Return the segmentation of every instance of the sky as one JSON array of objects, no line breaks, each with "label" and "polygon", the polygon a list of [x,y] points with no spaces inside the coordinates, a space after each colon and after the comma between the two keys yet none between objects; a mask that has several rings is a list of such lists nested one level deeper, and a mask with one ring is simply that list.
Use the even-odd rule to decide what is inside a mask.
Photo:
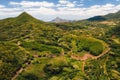
[{"label": "sky", "polygon": [[22,12],[26,12],[33,16],[34,17],[41,20],[45,21],[49,21],[57,17],[58,17],[69,20],[78,20],[87,19],[87,18],[99,15],[105,15],[109,13],[113,13],[119,11],[120,9],[120,0],[0,0],[0,19],[2,19],[10,17],[15,17],[22,13]]}]

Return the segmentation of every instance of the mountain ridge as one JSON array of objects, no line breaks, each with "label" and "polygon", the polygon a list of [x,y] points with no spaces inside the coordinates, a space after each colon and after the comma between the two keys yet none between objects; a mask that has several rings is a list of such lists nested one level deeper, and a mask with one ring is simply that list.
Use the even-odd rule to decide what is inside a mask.
[{"label": "mountain ridge", "polygon": [[[120,15],[120,11],[114,13],[109,13],[109,14],[103,15],[101,16],[101,15],[94,16],[86,19],[83,19],[83,20],[88,20],[88,21],[105,21],[105,20],[120,19],[120,16],[119,15]],[[5,19],[2,19],[2,20],[6,20],[7,19],[19,18],[18,20],[20,20],[20,19],[24,19],[24,21],[27,21],[27,20],[35,20],[35,19],[44,22],[44,21],[35,18],[26,12],[23,12],[19,15],[17,17],[5,18]],[[71,20],[67,20],[67,19],[62,19],[63,18],[57,17],[49,22],[54,22],[54,23],[64,23],[64,22],[72,22]],[[82,20],[77,20],[77,21],[82,21]],[[26,18],[25,20],[24,18]],[[1,21],[1,20],[0,21]],[[75,20],[76,21],[76,20]],[[73,21],[74,22],[74,21]]]},{"label": "mountain ridge", "polygon": [[86,19],[89,21],[103,21],[108,20],[103,16],[95,16],[90,18]]},{"label": "mountain ridge", "polygon": [[63,19],[59,17],[57,17],[51,21],[50,22],[60,23],[69,22],[71,21],[69,20]]},{"label": "mountain ridge", "polygon": [[92,21],[100,21],[113,20],[117,20],[115,19],[119,20],[120,18],[120,11],[114,13],[110,13],[106,15],[100,16],[101,15],[91,17],[85,20]]}]

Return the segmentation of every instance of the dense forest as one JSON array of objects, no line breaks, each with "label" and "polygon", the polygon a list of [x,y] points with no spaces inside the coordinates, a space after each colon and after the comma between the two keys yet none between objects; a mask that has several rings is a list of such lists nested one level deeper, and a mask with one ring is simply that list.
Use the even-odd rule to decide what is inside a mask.
[{"label": "dense forest", "polygon": [[0,33],[1,31],[0,38],[0,80],[120,80],[120,10],[119,12],[110,14],[103,16],[97,16],[84,20],[68,22],[57,23],[51,22],[45,22],[37,19],[28,14],[29,13],[24,12],[18,16],[17,17],[0,20]]}]

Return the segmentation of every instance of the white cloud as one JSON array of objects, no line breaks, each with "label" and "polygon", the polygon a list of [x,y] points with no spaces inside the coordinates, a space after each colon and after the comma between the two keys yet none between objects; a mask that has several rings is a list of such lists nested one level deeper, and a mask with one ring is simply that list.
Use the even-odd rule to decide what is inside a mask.
[{"label": "white cloud", "polygon": [[71,2],[68,0],[59,0],[58,2],[60,3],[56,5],[59,7],[61,6],[68,7],[75,7],[76,5],[76,1]]},{"label": "white cloud", "polygon": [[22,1],[18,3],[19,2],[12,2],[8,3],[13,7],[8,8],[7,6],[1,5],[0,6],[0,16],[1,20],[2,18],[11,17],[9,16],[13,17],[16,16],[22,12],[25,11],[29,13],[35,17],[39,19],[45,20],[48,21],[58,16],[62,18],[73,20],[79,20],[88,18],[93,16],[100,15],[104,15],[110,13],[115,12],[119,10],[120,10],[120,5],[109,4],[101,5],[94,5],[87,8],[83,7],[81,7],[79,6],[84,4],[78,4],[78,2],[74,1],[72,2],[68,0],[59,0],[58,4],[52,3],[53,2],[41,1],[29,1],[25,0],[27,1]]},{"label": "white cloud", "polygon": [[10,2],[11,5],[21,6],[25,8],[36,7],[51,7],[55,6],[54,3],[52,3],[45,1],[40,2],[36,1],[37,2],[31,1],[22,1],[20,2]]},{"label": "white cloud", "polygon": [[59,0],[60,5],[61,4],[66,4],[70,2],[67,0]]},{"label": "white cloud", "polygon": [[4,8],[5,6],[4,5],[0,5],[0,8]]},{"label": "white cloud", "polygon": [[50,15],[48,14],[53,15],[57,14],[57,11],[51,8],[41,7],[39,8],[30,8],[25,10],[28,12],[32,13],[36,14],[34,13],[39,14],[39,13],[45,15]]}]

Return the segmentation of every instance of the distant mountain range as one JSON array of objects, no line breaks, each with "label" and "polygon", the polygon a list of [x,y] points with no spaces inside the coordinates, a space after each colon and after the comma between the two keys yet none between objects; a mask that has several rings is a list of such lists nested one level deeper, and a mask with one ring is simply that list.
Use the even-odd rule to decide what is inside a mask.
[{"label": "distant mountain range", "polygon": [[[101,21],[110,20],[114,20],[118,19],[116,20],[120,19],[120,11],[119,11],[115,13],[111,13],[106,15],[100,16],[101,15],[91,17],[87,19],[84,20],[93,21]],[[57,17],[51,21],[50,22],[60,23],[69,22],[73,22],[73,21],[60,18],[61,17]]]},{"label": "distant mountain range", "polygon": [[120,11],[119,11],[115,13],[111,13],[103,16],[96,16],[86,19],[89,21],[101,21],[110,20],[114,20],[118,19],[116,20],[120,19]]},{"label": "distant mountain range", "polygon": [[59,17],[56,17],[56,18],[51,21],[51,22],[60,23],[66,22],[70,22],[70,20],[63,19]]},{"label": "distant mountain range", "polygon": [[92,17],[86,20],[91,21],[103,21],[108,20],[103,16],[96,16]]},{"label": "distant mountain range", "polygon": [[[94,16],[84,20],[88,20],[88,21],[105,21],[105,20],[116,20],[117,19],[117,20],[120,19],[120,11],[116,12],[116,13],[110,13],[106,15],[100,16],[99,14],[98,16]],[[33,20],[34,19],[35,20],[35,18],[28,14],[28,13],[25,12],[22,13],[18,16],[18,19],[24,19],[24,20],[21,21],[26,21],[25,19],[30,20],[32,19]],[[57,17],[49,22],[54,22],[55,23],[73,22],[77,20],[67,20],[67,19],[63,19],[63,18]],[[12,18],[7,18],[7,20]],[[78,20],[78,21],[81,21],[81,20]],[[26,17],[26,15],[28,16]],[[24,18],[25,16],[26,18]],[[20,20],[17,20],[20,21]],[[17,17],[16,18],[17,18]],[[28,18],[27,18],[28,17]],[[3,20],[4,20],[4,19]],[[6,20],[6,19],[5,19]],[[43,22],[43,21],[42,22]]]},{"label": "distant mountain range", "polygon": [[[79,28],[83,28],[81,27],[82,23],[83,25],[87,23],[83,21],[107,21],[107,23],[110,21],[114,22],[112,23],[117,22],[119,22],[120,20],[120,11],[119,11],[115,13],[111,13],[107,15],[103,16],[95,16],[85,20],[76,21],[72,21],[64,19],[62,19],[58,17],[57,16],[54,20],[50,21],[57,24],[52,24],[48,22],[45,22],[41,20],[39,20],[33,17],[27,13],[25,12],[21,13],[19,16],[12,18],[8,18],[1,20],[0,21],[0,32],[1,32],[0,36],[0,40],[9,40],[19,38],[25,35],[27,35],[31,33],[31,32],[35,32],[33,33],[31,34],[34,35],[32,34],[36,35],[35,29],[36,31],[37,29],[35,28],[39,28],[36,26],[39,26],[40,29],[43,29],[51,25],[52,27],[53,25],[58,27],[62,29],[66,29],[70,30]],[[68,22],[66,23],[64,25],[64,22]]]}]

